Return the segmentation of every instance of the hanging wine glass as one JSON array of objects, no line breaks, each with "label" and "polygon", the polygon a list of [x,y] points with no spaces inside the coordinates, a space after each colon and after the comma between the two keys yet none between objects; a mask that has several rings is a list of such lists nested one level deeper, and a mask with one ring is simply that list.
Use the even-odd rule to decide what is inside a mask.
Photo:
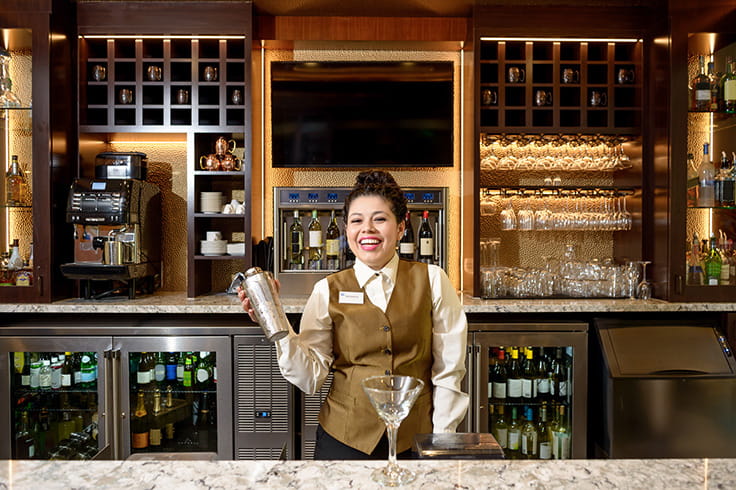
[{"label": "hanging wine glass", "polygon": [[361,382],[363,389],[379,416],[385,422],[389,446],[388,466],[380,468],[371,473],[373,480],[385,486],[397,486],[409,483],[415,480],[416,474],[410,470],[398,466],[396,459],[396,453],[397,435],[400,424],[408,415],[416,399],[424,387],[424,381],[408,376],[387,375],[366,378]]},{"label": "hanging wine glass", "polygon": [[650,261],[639,261],[638,264],[640,264],[642,268],[642,278],[641,282],[637,286],[636,293],[638,299],[645,300],[651,299],[652,291],[652,287],[651,283],[647,280],[646,273],[646,266],[652,262]]}]

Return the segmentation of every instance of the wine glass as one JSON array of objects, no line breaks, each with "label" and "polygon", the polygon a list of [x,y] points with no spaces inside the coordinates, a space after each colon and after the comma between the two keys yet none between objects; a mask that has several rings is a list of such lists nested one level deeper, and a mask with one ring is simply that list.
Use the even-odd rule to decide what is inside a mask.
[{"label": "wine glass", "polygon": [[650,261],[641,261],[637,262],[642,266],[642,278],[641,282],[637,285],[637,298],[643,300],[647,300],[651,299],[652,289],[651,282],[647,281],[646,274],[646,266],[652,262]]},{"label": "wine glass", "polygon": [[362,387],[379,416],[386,424],[389,447],[388,466],[377,469],[372,473],[373,480],[385,486],[397,486],[412,482],[416,478],[416,474],[408,469],[399,467],[396,462],[396,453],[397,435],[400,424],[409,413],[424,384],[422,380],[409,376],[391,375],[367,377],[361,381]]}]

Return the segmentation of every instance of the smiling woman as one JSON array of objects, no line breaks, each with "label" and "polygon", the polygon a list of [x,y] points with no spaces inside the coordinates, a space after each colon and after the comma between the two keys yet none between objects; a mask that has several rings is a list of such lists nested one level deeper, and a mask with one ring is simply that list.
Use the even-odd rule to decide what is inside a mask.
[{"label": "smiling woman", "polygon": [[[386,430],[361,388],[360,382],[367,377],[392,374],[415,377],[424,381],[424,389],[398,432],[397,452],[409,452],[415,434],[434,432],[453,432],[467,411],[468,396],[460,390],[465,372],[467,322],[456,292],[444,271],[439,266],[398,259],[396,245],[404,229],[403,217],[407,208],[406,198],[392,176],[386,171],[367,171],[358,175],[354,187],[345,199],[346,233],[349,245],[356,257],[355,266],[327,276],[316,283],[304,309],[298,336],[291,328],[288,335],[276,343],[280,371],[285,378],[309,395],[318,392],[330,372],[334,374],[330,391],[320,412],[315,455],[315,459],[384,459],[388,453]],[[242,291],[238,294],[245,309],[255,321],[250,303]]]}]

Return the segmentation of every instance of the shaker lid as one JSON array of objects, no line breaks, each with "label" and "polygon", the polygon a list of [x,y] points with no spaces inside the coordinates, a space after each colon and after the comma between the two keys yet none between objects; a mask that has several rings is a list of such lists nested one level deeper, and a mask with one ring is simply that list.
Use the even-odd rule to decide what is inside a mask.
[{"label": "shaker lid", "polygon": [[250,267],[245,273],[245,277],[250,277],[259,274],[263,272],[261,268],[259,267]]}]

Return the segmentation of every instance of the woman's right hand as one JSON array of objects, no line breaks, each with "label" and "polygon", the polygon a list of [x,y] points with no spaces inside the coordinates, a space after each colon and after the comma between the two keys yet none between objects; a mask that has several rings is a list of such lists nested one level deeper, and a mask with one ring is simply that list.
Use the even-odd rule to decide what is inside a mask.
[{"label": "woman's right hand", "polygon": [[[257,319],[256,319],[254,310],[249,299],[246,294],[241,284],[238,288],[238,297],[244,310],[248,314],[250,318],[253,322],[258,323]],[[276,289],[277,295],[280,291],[280,281],[275,278],[274,282]]]}]

